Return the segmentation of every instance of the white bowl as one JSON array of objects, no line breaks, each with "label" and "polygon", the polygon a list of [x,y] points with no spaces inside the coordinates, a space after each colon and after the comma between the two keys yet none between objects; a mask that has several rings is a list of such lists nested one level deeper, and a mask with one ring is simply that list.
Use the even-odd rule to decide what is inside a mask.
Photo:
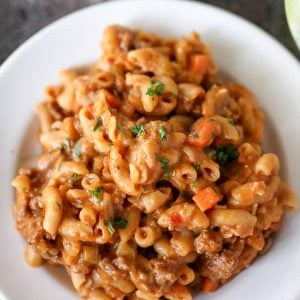
[{"label": "white bowl", "polygon": [[[127,0],[104,3],[87,8],[63,18],[36,34],[10,56],[0,69],[0,134],[1,138],[0,157],[1,161],[0,176],[1,199],[0,206],[0,300],[56,300],[77,299],[76,294],[63,270],[51,267],[35,269],[28,268],[23,261],[24,241],[15,230],[12,215],[12,204],[15,196],[10,184],[11,179],[15,176],[19,157],[33,156],[34,134],[32,127],[34,118],[33,105],[42,100],[43,87],[58,82],[58,73],[60,69],[89,63],[98,59],[101,33],[105,26],[116,23],[137,27],[163,35],[180,36],[195,30],[201,33],[205,41],[211,44],[216,62],[221,70],[235,80],[249,87],[258,97],[262,108],[266,114],[266,149],[279,154],[282,164],[282,176],[289,181],[299,196],[300,160],[300,67],[298,62],[289,52],[270,36],[250,23],[232,14],[208,5],[193,2],[173,1],[132,1]],[[199,295],[194,299],[251,300],[300,300],[300,219],[298,213],[286,214],[284,225],[269,253],[257,260],[254,264],[212,295]]]}]

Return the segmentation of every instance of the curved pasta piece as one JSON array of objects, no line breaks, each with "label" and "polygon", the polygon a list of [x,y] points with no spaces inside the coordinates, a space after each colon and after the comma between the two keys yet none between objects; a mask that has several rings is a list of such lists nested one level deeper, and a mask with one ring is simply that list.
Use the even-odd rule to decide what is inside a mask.
[{"label": "curved pasta piece", "polygon": [[101,218],[99,218],[99,220],[94,229],[94,231],[95,239],[96,243],[100,244],[104,244],[108,243],[109,240],[110,242],[111,237],[111,233],[109,232],[104,220]]},{"label": "curved pasta piece", "polygon": [[51,127],[51,125],[53,122],[54,121],[53,118],[49,112],[45,103],[40,103],[35,106],[35,110],[39,118],[40,123],[42,132],[46,132],[50,131]]},{"label": "curved pasta piece", "polygon": [[202,105],[202,112],[204,116],[208,117],[212,117],[216,115],[222,116],[226,118],[230,118],[235,120],[238,119],[241,114],[240,108],[234,99],[230,95],[228,90],[224,87],[214,85],[207,93],[204,101]]},{"label": "curved pasta piece", "polygon": [[238,162],[242,164],[249,164],[255,162],[261,155],[261,148],[258,144],[244,143],[239,146],[238,151],[239,153]]},{"label": "curved pasta piece", "polygon": [[64,85],[64,87],[60,93],[57,98],[57,102],[62,109],[68,112],[72,111],[75,100],[75,92],[74,81],[76,77],[77,73],[71,70],[64,70],[60,72],[60,77]]},{"label": "curved pasta piece", "polygon": [[56,130],[52,131],[49,131],[41,134],[40,138],[40,142],[43,147],[48,151],[60,149],[63,147],[65,141],[68,137],[66,133],[64,131],[60,130]]},{"label": "curved pasta piece", "polygon": [[157,164],[157,154],[159,150],[159,144],[154,140],[146,140],[136,144],[130,151],[129,149],[128,158],[129,164],[130,178],[134,183],[139,184],[148,184],[152,183],[158,179],[160,175],[160,168]]},{"label": "curved pasta piece", "polygon": [[30,191],[31,187],[31,182],[28,176],[24,175],[19,175],[15,177],[11,184],[12,184],[12,186],[16,188],[19,192],[28,193]]},{"label": "curved pasta piece", "polygon": [[183,186],[184,186],[193,182],[197,179],[197,172],[193,166],[189,164],[181,164],[174,168],[174,174],[172,177],[172,181],[174,181],[177,185],[178,187]]},{"label": "curved pasta piece", "polygon": [[191,283],[195,280],[195,272],[191,268],[186,265],[184,265],[180,268],[179,272],[179,276],[178,283],[185,286]]},{"label": "curved pasta piece", "polygon": [[279,171],[280,167],[280,163],[278,158],[277,155],[276,155],[272,153],[265,153],[260,157],[256,163],[255,167],[255,171],[257,174],[260,173],[266,176],[277,175]]},{"label": "curved pasta piece", "polygon": [[183,203],[181,204],[175,204],[170,207],[163,212],[158,219],[158,224],[163,227],[169,230],[178,230],[184,227],[190,230],[199,230],[207,228],[209,225],[209,220],[205,213],[201,212],[195,205],[187,203]]},{"label": "curved pasta piece", "polygon": [[[176,97],[178,93],[178,89],[176,84],[171,77],[163,76],[159,76],[152,78],[148,76],[139,74],[126,73],[126,86],[132,87],[131,92],[129,99],[130,102],[140,113],[159,116],[168,114],[174,109],[177,103]],[[162,89],[161,93],[157,94],[149,95],[148,92],[157,83],[162,84]]]},{"label": "curved pasta piece", "polygon": [[236,235],[243,238],[252,234],[258,218],[247,211],[243,209],[220,209],[216,208],[211,210],[208,212],[209,220],[211,225],[216,227],[220,227],[224,226],[225,227]]},{"label": "curved pasta piece", "polygon": [[168,57],[161,54],[157,49],[153,48],[149,48],[145,47],[145,48],[133,50],[129,51],[128,56],[128,61],[139,67],[142,71],[147,72],[152,72],[156,75],[161,76],[165,76],[174,77],[175,73],[172,65]]},{"label": "curved pasta piece", "polygon": [[237,128],[237,127],[232,124],[229,119],[219,116],[214,116],[213,118],[221,125],[222,137],[226,140],[230,141],[232,143],[236,144],[240,142],[241,137]]},{"label": "curved pasta piece", "polygon": [[172,128],[175,132],[187,132],[194,122],[194,121],[191,117],[183,115],[174,115],[176,116],[172,116],[168,121],[169,124],[171,124]]},{"label": "curved pasta piece", "polygon": [[114,181],[118,186],[120,190],[126,193],[126,194],[134,196],[140,194],[142,191],[142,187],[139,185],[135,184],[131,182],[130,177],[128,166],[115,146],[112,146],[111,149],[110,153],[109,168]]},{"label": "curved pasta piece", "polygon": [[201,113],[201,103],[205,95],[205,90],[200,86],[196,84],[188,83],[182,83],[178,85],[179,92],[178,103],[178,104],[176,108],[176,113],[179,114],[186,114],[190,112],[192,112],[198,115],[202,114]]},{"label": "curved pasta piece", "polygon": [[79,290],[85,282],[86,280],[86,279],[84,275],[85,274],[80,273],[70,272],[71,279],[74,287],[77,290]]},{"label": "curved pasta piece", "polygon": [[295,194],[290,187],[286,182],[281,181],[279,195],[278,197],[280,202],[286,207],[290,210],[296,210],[298,207],[297,198]]},{"label": "curved pasta piece", "polygon": [[259,181],[255,182],[249,182],[245,184],[239,186],[231,190],[231,196],[228,200],[228,204],[233,207],[246,207],[258,203],[256,204],[261,204],[271,200],[272,199],[274,195],[274,191],[262,181]]},{"label": "curved pasta piece", "polygon": [[131,99],[131,103],[139,112],[143,113],[144,112],[149,113],[153,112],[159,101],[159,96],[155,95],[151,96],[146,94],[148,90],[151,86],[151,79],[149,76],[138,74],[127,73],[126,76],[126,81],[125,81],[127,86],[132,87],[132,98],[129,98],[130,101]]},{"label": "curved pasta piece", "polygon": [[27,264],[32,267],[36,267],[40,266],[45,262],[43,258],[36,248],[32,245],[28,245],[24,253],[24,259]]},{"label": "curved pasta piece", "polygon": [[207,181],[215,182],[219,179],[221,175],[220,170],[220,166],[215,162],[211,159],[207,158],[200,163],[200,168],[199,166],[202,175],[204,179],[209,180]]},{"label": "curved pasta piece", "polygon": [[143,247],[141,248],[146,248],[151,246],[154,245],[155,241],[159,238],[161,234],[159,230],[156,229],[149,226],[144,226],[136,229],[134,236],[136,242],[138,246]]},{"label": "curved pasta piece", "polygon": [[82,241],[90,242],[94,242],[95,238],[93,234],[93,228],[87,224],[83,223],[78,220],[74,218],[69,218],[65,217],[62,221],[59,228],[59,234],[64,237],[70,240],[77,241],[81,240]]},{"label": "curved pasta piece", "polygon": [[165,295],[166,298],[170,300],[192,300],[192,296],[188,289],[183,285],[182,285],[179,283],[175,283]]},{"label": "curved pasta piece", "polygon": [[106,28],[103,32],[101,47],[105,54],[106,53],[110,54],[115,53],[117,53],[121,51],[126,51],[129,47],[129,43],[125,41],[127,40],[131,40],[133,36],[133,31],[123,26],[117,25],[113,25],[106,27]]},{"label": "curved pasta piece", "polygon": [[98,131],[94,130],[95,126],[96,126],[97,122],[91,114],[90,110],[87,108],[82,108],[79,112],[79,119],[85,136],[91,139],[95,145],[96,150],[97,150],[101,153],[108,153],[110,150],[110,142],[105,138],[104,133],[103,131]]},{"label": "curved pasta piece", "polygon": [[128,222],[125,228],[123,229],[119,229],[119,232],[121,240],[124,243],[128,242],[134,235],[134,234],[136,230],[139,226],[140,220],[140,212],[136,207],[132,206],[130,206],[126,213],[127,217],[127,222]]},{"label": "curved pasta piece", "polygon": [[59,192],[55,187],[51,186],[47,186],[43,191],[42,196],[43,203],[45,208],[45,214],[43,222],[43,228],[53,236],[57,233],[60,223],[62,219],[62,199]]},{"label": "curved pasta piece", "polygon": [[172,237],[170,241],[171,245],[175,251],[177,255],[182,256],[186,256],[190,253],[192,252],[193,248],[194,238],[193,233],[186,229],[184,229],[179,232],[175,231],[173,232]]},{"label": "curved pasta piece", "polygon": [[77,174],[78,176],[82,176],[87,175],[89,171],[83,163],[75,161],[64,161],[66,162],[62,162],[57,172],[53,173],[52,178],[55,179],[62,181],[67,179],[71,178],[73,174]]},{"label": "curved pasta piece", "polygon": [[140,201],[145,209],[145,212],[148,214],[153,212],[162,206],[169,200],[171,199],[171,190],[167,188],[159,190],[153,191],[152,191],[145,193],[140,196]]}]

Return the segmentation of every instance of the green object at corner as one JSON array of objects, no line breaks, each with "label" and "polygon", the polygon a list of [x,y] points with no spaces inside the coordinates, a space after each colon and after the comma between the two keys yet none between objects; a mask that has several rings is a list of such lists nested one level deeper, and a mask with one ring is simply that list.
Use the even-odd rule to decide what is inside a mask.
[{"label": "green object at corner", "polygon": [[300,49],[300,0],[285,0],[285,8],[288,24],[292,35],[299,49]]}]

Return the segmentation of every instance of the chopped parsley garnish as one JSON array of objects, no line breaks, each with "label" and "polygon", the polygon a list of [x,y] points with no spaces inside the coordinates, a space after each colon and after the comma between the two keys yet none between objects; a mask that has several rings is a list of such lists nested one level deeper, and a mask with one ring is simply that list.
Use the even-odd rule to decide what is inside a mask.
[{"label": "chopped parsley garnish", "polygon": [[98,204],[101,200],[101,199],[100,195],[103,189],[103,187],[102,186],[98,186],[93,190],[89,190],[89,192],[95,199],[96,197]]},{"label": "chopped parsley garnish", "polygon": [[139,124],[135,124],[132,128],[131,126],[131,131],[136,138],[138,138],[145,133],[146,133],[146,127],[143,125]]},{"label": "chopped parsley garnish", "polygon": [[68,150],[68,153],[71,149],[71,144],[70,139],[65,139],[63,143],[64,143],[64,146],[67,152]]},{"label": "chopped parsley garnish", "polygon": [[93,129],[93,131],[95,131],[104,124],[103,123],[103,122],[101,118],[98,118],[98,119]]},{"label": "chopped parsley garnish", "polygon": [[110,219],[106,219],[105,221],[104,219],[104,223],[107,228],[107,229],[112,236],[115,232],[115,229],[111,220]]},{"label": "chopped parsley garnish", "polygon": [[160,82],[153,79],[150,80],[151,85],[148,89],[146,93],[146,95],[154,97],[154,95],[158,95],[158,96],[162,94],[164,89],[164,84]]},{"label": "chopped parsley garnish", "polygon": [[74,153],[76,158],[79,158],[81,154],[81,145],[80,140],[78,140],[75,145],[74,149]]},{"label": "chopped parsley garnish", "polygon": [[189,185],[193,188],[196,188],[197,187],[197,183],[195,182],[193,182]]},{"label": "chopped parsley garnish", "polygon": [[126,133],[124,128],[121,124],[117,124],[117,127],[121,133],[125,136],[126,136]]},{"label": "chopped parsley garnish", "polygon": [[73,180],[73,182],[78,180],[79,179],[79,175],[77,173],[73,173],[73,174],[70,178],[72,182]]},{"label": "chopped parsley garnish", "polygon": [[199,134],[197,133],[193,133],[193,137],[195,138],[199,138]]},{"label": "chopped parsley garnish", "polygon": [[211,152],[213,151],[213,147],[208,147],[204,149],[205,154],[211,157],[212,158],[213,158]]},{"label": "chopped parsley garnish", "polygon": [[120,229],[123,229],[127,226],[128,222],[125,218],[121,217],[117,217],[114,222],[115,226]]},{"label": "chopped parsley garnish", "polygon": [[182,197],[187,200],[188,199],[190,198],[190,195],[188,191],[187,190],[183,190],[181,193]]},{"label": "chopped parsley garnish", "polygon": [[234,125],[235,125],[235,123],[233,119],[230,119],[228,120],[229,124]]},{"label": "chopped parsley garnish", "polygon": [[22,187],[21,190],[25,193],[27,193],[28,192],[27,187]]},{"label": "chopped parsley garnish", "polygon": [[216,120],[212,118],[210,118],[209,117],[208,122],[214,122]]},{"label": "chopped parsley garnish", "polygon": [[121,217],[118,217],[113,220],[112,219],[108,219],[104,220],[104,223],[106,226],[111,235],[113,235],[115,233],[116,229],[123,229],[127,226],[128,222],[125,218]]},{"label": "chopped parsley garnish", "polygon": [[167,140],[166,131],[165,127],[162,125],[160,125],[158,129],[159,134],[160,138],[161,141],[164,142]]},{"label": "chopped parsley garnish", "polygon": [[205,149],[205,153],[209,156],[216,162],[220,165],[221,169],[225,166],[227,162],[229,162],[233,161],[237,159],[239,155],[239,152],[235,149],[233,145],[224,145],[220,146],[217,146],[209,147]]},{"label": "chopped parsley garnish", "polygon": [[59,209],[61,210],[62,208],[60,204],[61,203],[58,203],[57,201],[55,202]]},{"label": "chopped parsley garnish", "polygon": [[198,172],[200,169],[200,163],[196,163],[193,165],[196,171]]},{"label": "chopped parsley garnish", "polygon": [[213,132],[211,135],[212,140],[214,141],[216,137],[216,134]]},{"label": "chopped parsley garnish", "polygon": [[169,160],[166,158],[160,157],[157,153],[156,156],[157,160],[161,163],[161,167],[164,175],[164,178],[167,178],[168,174],[172,173],[171,172],[171,169],[169,165]]}]

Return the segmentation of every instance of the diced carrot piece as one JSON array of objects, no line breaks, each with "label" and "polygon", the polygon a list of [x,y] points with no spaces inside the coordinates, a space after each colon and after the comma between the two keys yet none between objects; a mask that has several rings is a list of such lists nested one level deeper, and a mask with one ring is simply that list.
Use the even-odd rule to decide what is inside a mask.
[{"label": "diced carrot piece", "polygon": [[208,72],[208,70],[210,63],[210,59],[207,55],[201,54],[195,54],[190,56],[189,65],[189,70],[190,70],[200,75],[203,75]]},{"label": "diced carrot piece", "polygon": [[122,102],[114,95],[108,91],[109,90],[104,89],[105,98],[107,102],[112,108],[116,108],[116,109],[121,107]]},{"label": "diced carrot piece", "polygon": [[188,135],[187,140],[187,144],[197,147],[202,148],[202,149],[207,147],[208,146],[213,142],[215,137],[218,133],[220,125],[215,121],[204,118],[198,121],[194,127],[193,131]]},{"label": "diced carrot piece", "polygon": [[203,277],[201,282],[202,286],[202,291],[205,293],[209,293],[213,292],[218,288],[219,284],[217,280],[214,280],[208,277]]},{"label": "diced carrot piece", "polygon": [[221,200],[221,196],[216,193],[213,189],[212,187],[207,187],[194,194],[196,195],[192,198],[201,211],[203,212],[211,208],[215,205]]}]

